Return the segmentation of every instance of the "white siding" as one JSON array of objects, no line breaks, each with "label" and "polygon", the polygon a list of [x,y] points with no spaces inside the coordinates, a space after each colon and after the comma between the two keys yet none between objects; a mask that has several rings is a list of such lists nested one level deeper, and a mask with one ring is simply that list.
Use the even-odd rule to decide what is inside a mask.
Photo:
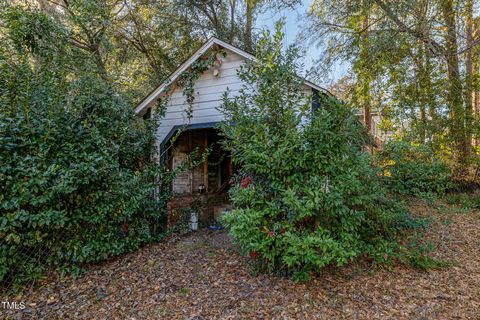
[{"label": "white siding", "polygon": [[242,84],[236,73],[239,66],[244,62],[244,58],[233,52],[227,51],[226,57],[222,57],[222,63],[218,76],[213,76],[213,69],[208,70],[195,82],[195,98],[193,106],[193,115],[191,119],[188,119],[186,113],[187,105],[186,98],[183,94],[183,88],[179,87],[175,88],[170,97],[165,114],[157,131],[157,140],[160,145],[173,127],[179,125],[194,124],[223,121],[223,116],[217,109],[223,102],[223,95],[227,88],[231,91],[230,96],[237,95]]},{"label": "white siding", "polygon": [[[218,76],[213,76],[213,68],[204,72],[194,85],[195,97],[193,105],[193,115],[189,120],[186,113],[187,105],[186,98],[183,94],[183,87],[176,87],[170,95],[165,114],[156,133],[157,137],[157,143],[161,144],[175,126],[193,124],[217,122],[224,120],[223,116],[218,109],[223,102],[223,95],[228,88],[230,97],[238,94],[242,86],[242,82],[237,75],[237,69],[245,62],[245,58],[237,54],[227,50],[227,56],[222,58],[222,62]],[[304,89],[306,95],[310,95],[312,92],[310,87],[305,84]],[[153,106],[156,102],[152,102],[149,106]]]}]

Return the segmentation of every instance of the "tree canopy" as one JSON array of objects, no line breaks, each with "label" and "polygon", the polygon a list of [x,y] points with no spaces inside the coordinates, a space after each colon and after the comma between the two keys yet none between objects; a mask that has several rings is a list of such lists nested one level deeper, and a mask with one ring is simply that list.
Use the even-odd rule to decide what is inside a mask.
[{"label": "tree canopy", "polygon": [[480,47],[478,4],[471,0],[410,0],[394,1],[372,0],[340,1],[318,0],[311,3],[307,35],[314,42],[326,41],[325,64],[340,59],[350,61],[352,65],[350,92],[349,98],[364,110],[380,112],[384,118],[384,126],[404,138],[417,143],[425,143],[454,164],[461,173],[466,174],[467,165],[477,158],[476,151],[478,136],[479,89],[479,75],[480,67],[478,59]]}]

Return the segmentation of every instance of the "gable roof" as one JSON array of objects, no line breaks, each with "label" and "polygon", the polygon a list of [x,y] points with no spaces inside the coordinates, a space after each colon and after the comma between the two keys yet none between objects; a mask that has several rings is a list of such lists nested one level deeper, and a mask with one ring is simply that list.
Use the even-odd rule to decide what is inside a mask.
[{"label": "gable roof", "polygon": [[[175,82],[180,75],[185,71],[199,58],[212,47],[216,45],[233,52],[251,61],[255,62],[256,60],[255,56],[245,51],[223,41],[215,37],[211,37],[208,41],[203,44],[196,52],[170,75],[169,80],[165,81],[160,86],[155,89],[141,101],[139,103],[135,109],[135,113],[140,114],[147,108],[150,103],[159,97],[170,84]],[[305,84],[313,89],[331,96],[331,93],[327,90],[307,80],[303,80]]]}]

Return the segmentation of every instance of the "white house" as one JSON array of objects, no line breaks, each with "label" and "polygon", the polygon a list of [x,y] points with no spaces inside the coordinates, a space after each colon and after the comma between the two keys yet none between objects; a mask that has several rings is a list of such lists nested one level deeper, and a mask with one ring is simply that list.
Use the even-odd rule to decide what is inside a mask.
[{"label": "white house", "polygon": [[[141,101],[135,110],[137,114],[148,117],[157,104],[157,100],[168,95],[168,103],[156,135],[160,154],[167,160],[171,169],[175,168],[185,160],[190,152],[196,148],[203,150],[208,147],[212,150],[206,163],[181,174],[173,181],[172,190],[175,197],[169,205],[169,210],[188,205],[200,195],[208,204],[207,215],[211,215],[218,207],[223,208],[228,200],[226,194],[231,176],[235,170],[228,154],[223,151],[219,143],[220,139],[215,128],[218,123],[223,120],[223,116],[218,109],[223,102],[223,95],[228,89],[230,96],[236,95],[242,86],[242,82],[237,75],[237,70],[246,60],[255,61],[255,57],[248,53],[216,38],[212,37],[172,74],[168,82],[162,84]],[[188,72],[196,61],[206,56],[210,52],[220,52],[225,54],[216,54],[216,60],[210,68],[202,73],[194,84],[194,93],[193,112],[190,117],[187,112],[190,108],[179,80],[184,72]],[[317,107],[319,100],[319,95],[330,95],[325,89],[306,80],[304,87],[305,93],[313,95],[312,108]],[[174,142],[170,143],[172,137],[176,137]]]},{"label": "white house", "polygon": [[[223,120],[222,114],[217,109],[222,103],[222,95],[228,88],[232,97],[238,92],[242,85],[241,81],[236,74],[237,68],[247,60],[255,61],[255,57],[244,51],[214,37],[212,37],[201,47],[171,75],[169,81],[162,84],[141,101],[134,111],[138,114],[143,115],[151,108],[155,106],[157,100],[166,94],[167,89],[173,87],[173,91],[167,92],[170,96],[165,116],[157,133],[158,143],[164,143],[173,129],[177,126],[188,124],[194,127],[199,127],[194,125],[216,123]],[[194,106],[193,115],[189,120],[186,114],[187,103],[181,87],[176,85],[176,82],[183,72],[188,71],[192,64],[204,55],[210,50],[218,50],[223,49],[226,54],[225,56],[218,56],[218,63],[202,74],[195,84],[195,101]],[[305,89],[306,93],[320,92],[328,94],[327,90],[306,80],[305,83]]]}]

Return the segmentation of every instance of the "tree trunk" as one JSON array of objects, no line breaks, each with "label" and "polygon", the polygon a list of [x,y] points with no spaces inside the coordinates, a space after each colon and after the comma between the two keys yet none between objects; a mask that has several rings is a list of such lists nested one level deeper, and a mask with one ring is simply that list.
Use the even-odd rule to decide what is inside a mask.
[{"label": "tree trunk", "polygon": [[[473,92],[472,103],[473,114],[472,118],[478,120],[480,109],[480,85],[479,81],[480,71],[480,49],[478,45],[472,48],[472,87]],[[480,36],[480,18],[476,18],[473,23],[472,30],[473,39],[478,39]],[[479,145],[479,139],[478,134],[474,138],[474,145],[477,146]]]},{"label": "tree trunk", "polygon": [[419,43],[419,48],[417,54],[418,56],[414,59],[416,66],[417,90],[417,95],[419,110],[419,119],[420,121],[418,125],[419,139],[421,143],[425,143],[427,136],[427,124],[426,111],[427,107],[426,86],[426,78],[425,59],[425,55],[423,51],[423,43]]},{"label": "tree trunk", "polygon": [[252,32],[253,24],[253,19],[255,3],[256,0],[246,0],[246,15],[245,36],[245,47],[246,51],[251,52],[252,52],[253,46]]},{"label": "tree trunk", "polygon": [[236,4],[236,0],[230,0],[230,22],[230,30],[229,41],[232,42],[233,42],[235,33],[235,20]]},{"label": "tree trunk", "polygon": [[470,150],[470,146],[467,142],[465,131],[465,116],[463,105],[463,88],[459,68],[459,58],[457,53],[458,49],[456,27],[456,20],[453,0],[440,0],[441,8],[445,24],[446,33],[445,36],[445,57],[447,65],[448,80],[449,84],[447,100],[448,101],[451,124],[451,135],[454,141],[455,157],[464,174],[466,170],[465,164]]},{"label": "tree trunk", "polygon": [[[467,146],[470,147],[472,142],[472,131],[471,131],[473,120],[473,52],[474,41],[473,34],[473,0],[467,0],[465,10],[466,32],[467,48],[470,48],[466,51],[465,62],[466,73],[465,80],[465,114],[466,142]],[[468,152],[471,149],[468,147]]]},{"label": "tree trunk", "polygon": [[438,117],[436,99],[433,85],[432,80],[432,64],[431,60],[432,58],[431,53],[426,44],[424,42],[425,62],[425,80],[424,87],[425,85],[426,102],[430,119],[430,122],[428,126],[429,134],[432,146],[435,146],[436,140],[435,133],[439,124]]},{"label": "tree trunk", "polygon": [[[424,42],[420,39],[416,39],[416,52],[413,53],[413,58],[416,68],[415,73],[416,71],[417,90],[416,90],[419,109],[420,122],[418,123],[419,139],[421,143],[425,143],[427,136],[427,123],[426,112],[428,101],[427,93],[428,89],[427,79],[426,56],[425,47]],[[422,0],[419,4],[419,8],[417,14],[417,20],[419,21],[417,33],[426,33],[427,29],[426,20],[426,15],[428,8],[428,2]]]},{"label": "tree trunk", "polygon": [[370,88],[370,70],[368,66],[370,62],[369,59],[369,51],[368,44],[369,46],[368,31],[369,21],[368,10],[365,4],[363,6],[363,10],[362,31],[360,35],[361,50],[360,54],[361,64],[362,67],[360,72],[361,80],[361,93],[363,113],[363,120],[368,133],[371,133],[372,129],[371,109]]}]

